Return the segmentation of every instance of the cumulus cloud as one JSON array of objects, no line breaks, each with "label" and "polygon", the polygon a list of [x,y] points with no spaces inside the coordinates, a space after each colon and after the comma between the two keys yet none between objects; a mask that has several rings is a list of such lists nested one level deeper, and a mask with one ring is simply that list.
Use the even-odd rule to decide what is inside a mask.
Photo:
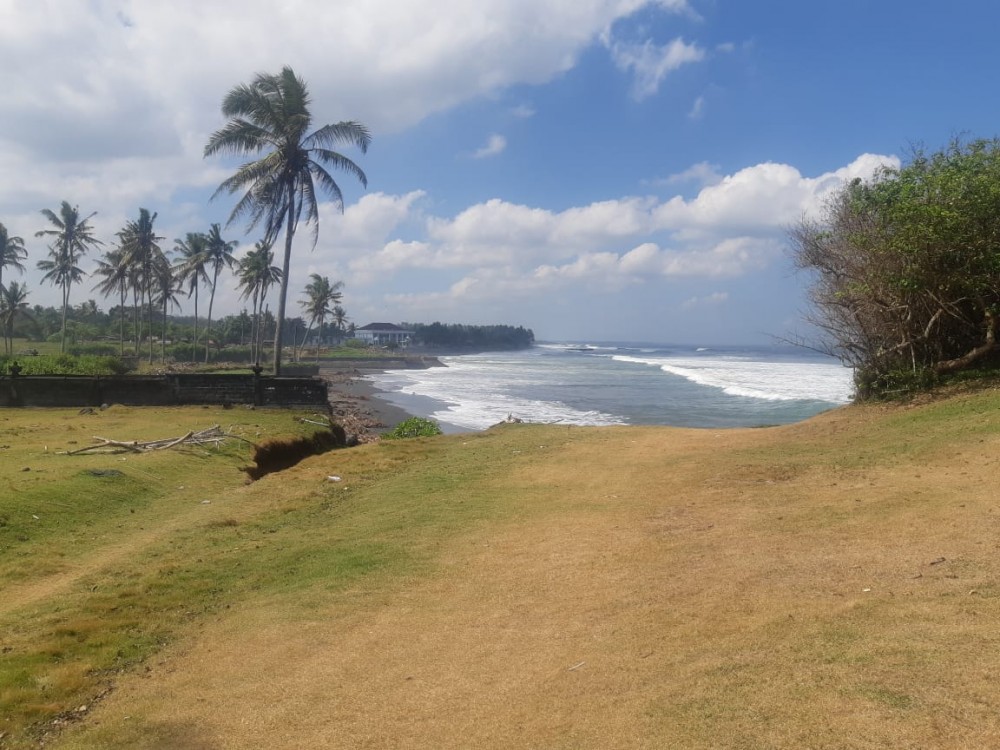
[{"label": "cumulus cloud", "polygon": [[[784,229],[790,220],[817,209],[830,191],[853,177],[869,177],[883,164],[896,164],[895,158],[865,154],[843,168],[815,177],[806,177],[788,165],[764,163],[724,176],[689,200],[681,198],[626,197],[555,211],[493,199],[465,209],[451,218],[429,215],[420,217],[423,229],[417,238],[382,241],[378,250],[350,262],[349,277],[356,286],[384,281],[392,275],[434,270],[451,280],[429,291],[390,295],[391,304],[412,312],[401,317],[415,317],[430,310],[444,311],[448,306],[525,303],[556,292],[610,293],[659,280],[733,279],[770,267],[784,254]],[[718,305],[728,300],[725,291],[689,298],[683,307]],[[714,173],[712,166],[693,166],[693,175]]]},{"label": "cumulus cloud", "polygon": [[[69,4],[56,0],[0,0],[0,80],[4,93],[4,113],[0,123],[0,196],[8,216],[63,199],[100,210],[103,217],[131,215],[139,205],[161,205],[183,191],[214,186],[223,176],[217,164],[201,159],[206,137],[223,123],[219,105],[226,91],[260,71],[274,71],[289,63],[309,83],[317,124],[349,118],[365,122],[377,136],[405,129],[431,115],[520,84],[542,85],[572,68],[583,51],[603,38],[616,23],[650,7],[680,14],[690,9],[682,0],[481,0],[371,0],[333,4],[309,0],[277,6],[269,0],[245,0],[236,14],[227,4],[185,0],[102,0]],[[482,156],[498,153],[503,142],[495,138]],[[511,114],[526,118],[534,111],[524,104]]]},{"label": "cumulus cloud", "polygon": [[473,159],[482,159],[492,157],[500,154],[506,149],[507,141],[505,137],[499,134],[493,134],[489,136],[486,144],[473,153]]}]

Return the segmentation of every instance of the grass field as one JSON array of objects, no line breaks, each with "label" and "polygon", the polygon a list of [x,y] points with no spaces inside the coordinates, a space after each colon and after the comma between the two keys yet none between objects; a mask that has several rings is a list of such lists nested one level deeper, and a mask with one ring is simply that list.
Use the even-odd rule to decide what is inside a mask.
[{"label": "grass field", "polygon": [[121,439],[162,437],[219,422],[248,438],[302,430],[288,413],[114,408],[94,415],[47,411],[0,412],[0,746],[76,748],[467,748],[962,748],[1000,745],[1000,561],[1000,395],[993,391],[911,406],[845,408],[797,425],[753,430],[698,430],[510,425],[483,433],[376,444],[325,454],[246,486],[238,469],[248,458],[243,442],[214,452],[171,451],[139,456],[59,456],[97,435]]}]

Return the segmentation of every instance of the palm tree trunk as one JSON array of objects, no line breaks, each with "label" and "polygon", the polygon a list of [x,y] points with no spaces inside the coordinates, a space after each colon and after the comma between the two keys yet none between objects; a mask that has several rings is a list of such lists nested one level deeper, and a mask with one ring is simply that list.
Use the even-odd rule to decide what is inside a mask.
[{"label": "palm tree trunk", "polygon": [[68,293],[68,284],[64,284],[63,289],[62,325],[61,344],[61,353],[65,353],[66,335],[66,331],[67,311],[69,294]]},{"label": "palm tree trunk", "polygon": [[300,361],[302,356],[302,352],[306,343],[308,336],[312,329],[312,320],[304,333],[303,338],[296,351],[293,340],[293,347],[294,357],[296,361]]},{"label": "palm tree trunk", "polygon": [[141,317],[139,299],[139,289],[133,289],[133,311],[135,341],[134,348],[137,359],[140,355],[141,335],[142,337]]},{"label": "palm tree trunk", "polygon": [[259,290],[255,289],[252,298],[252,310],[250,340],[251,361],[255,364],[259,362],[260,355],[259,348],[259,319],[258,314]]},{"label": "palm tree trunk", "polygon": [[206,329],[206,344],[205,363],[207,364],[209,360],[209,356],[211,333],[212,313],[214,302],[214,296],[216,289],[217,279],[219,271],[219,267],[216,265],[214,272],[210,298],[210,303],[208,311],[208,319]]},{"label": "palm tree trunk", "polygon": [[154,317],[152,294],[152,285],[150,284],[147,290],[149,329],[149,364],[153,364],[153,355],[154,351],[153,342],[153,315]]},{"label": "palm tree trunk", "polygon": [[290,264],[290,258],[294,233],[295,199],[294,184],[288,185],[290,197],[287,216],[285,245],[285,249],[283,261],[278,313],[276,323],[275,344],[273,364],[273,373],[275,377],[280,375],[283,340],[283,325],[285,316]]},{"label": "palm tree trunk", "polygon": [[165,365],[165,346],[167,323],[167,297],[165,294],[164,297],[162,316],[161,347],[161,362]]},{"label": "palm tree trunk", "polygon": [[195,313],[192,350],[191,359],[191,363],[194,364],[197,357],[197,353],[196,351],[198,343],[198,287],[197,283],[194,289],[195,309]]},{"label": "palm tree trunk", "polygon": [[124,358],[124,339],[125,317],[125,290],[123,286],[120,291],[120,356]]}]

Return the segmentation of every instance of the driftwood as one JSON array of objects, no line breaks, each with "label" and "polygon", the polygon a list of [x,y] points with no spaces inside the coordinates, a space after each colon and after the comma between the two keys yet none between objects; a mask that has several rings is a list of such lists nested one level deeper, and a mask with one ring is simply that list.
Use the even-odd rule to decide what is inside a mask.
[{"label": "driftwood", "polygon": [[237,439],[253,444],[252,442],[234,434],[223,432],[218,424],[197,432],[190,431],[183,436],[151,441],[141,441],[137,440],[127,441],[114,440],[94,435],[95,444],[63,453],[65,455],[71,455],[94,451],[117,452],[129,452],[140,453],[166,449],[182,445],[200,445],[213,444],[217,446],[228,439]]}]

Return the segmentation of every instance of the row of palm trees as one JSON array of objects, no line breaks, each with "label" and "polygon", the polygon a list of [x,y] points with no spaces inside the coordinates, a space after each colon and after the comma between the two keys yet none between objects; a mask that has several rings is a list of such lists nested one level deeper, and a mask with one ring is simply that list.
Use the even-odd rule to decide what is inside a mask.
[{"label": "row of palm trees", "polygon": [[[277,74],[259,74],[249,83],[233,87],[222,100],[222,113],[228,122],[210,136],[203,155],[254,155],[219,186],[214,195],[243,193],[230,214],[228,225],[245,219],[249,232],[262,223],[265,236],[241,262],[237,272],[245,300],[250,298],[258,319],[268,287],[280,285],[273,365],[274,374],[280,374],[291,251],[300,220],[312,228],[313,247],[318,239],[318,187],[342,212],[344,196],[328,169],[337,169],[353,175],[366,187],[367,178],[359,166],[333,148],[343,143],[367,151],[371,138],[366,126],[350,120],[327,125],[311,131],[310,99],[305,83],[287,65]],[[232,243],[224,240],[217,224],[206,234],[190,234],[174,243],[180,262],[171,265],[154,230],[156,214],[140,208],[140,215],[118,232],[118,245],[104,256],[97,272],[103,279],[98,286],[106,295],[117,294],[122,304],[122,332],[126,297],[131,294],[138,327],[140,306],[149,310],[149,331],[155,303],[164,315],[183,285],[195,298],[197,320],[198,289],[205,284],[210,290],[207,341],[218,278],[223,268],[233,267]],[[58,214],[47,209],[43,213],[53,226],[36,233],[52,239],[48,258],[38,263],[45,280],[61,288],[63,310],[62,345],[65,350],[65,318],[71,288],[84,277],[78,261],[87,251],[103,244],[93,236],[90,219],[64,201]],[[339,300],[337,284],[325,289],[313,275],[305,306],[313,324],[324,320]],[[22,238],[8,237],[5,230],[0,258],[0,290],[5,265],[14,269],[25,256]],[[284,243],[282,268],[272,267],[272,245],[283,233]],[[254,338],[258,356],[262,337],[258,321]],[[0,323],[8,305],[0,309]],[[20,284],[14,289],[24,295]]]},{"label": "row of palm trees", "polygon": [[[153,358],[153,316],[156,309],[162,317],[161,331],[166,331],[169,307],[179,307],[177,294],[185,292],[194,302],[194,327],[192,359],[199,346],[199,295],[204,287],[209,293],[206,331],[202,332],[207,342],[211,335],[214,301],[222,271],[234,269],[242,299],[250,301],[252,307],[250,344],[252,362],[261,360],[265,339],[265,308],[268,291],[282,280],[282,270],[273,265],[274,252],[268,242],[261,240],[238,261],[233,254],[238,243],[224,239],[220,225],[214,223],[207,233],[192,232],[174,241],[174,249],[164,251],[154,226],[158,214],[140,207],[138,218],[128,221],[116,235],[118,242],[99,258],[93,275],[99,279],[94,289],[107,298],[117,298],[120,313],[119,330],[121,353],[125,350],[126,313],[130,300],[134,321],[136,354],[143,338],[142,310],[146,312],[150,362]],[[52,226],[37,232],[35,236],[52,238],[48,256],[36,264],[44,273],[43,280],[60,287],[62,298],[62,348],[65,352],[67,314],[71,290],[86,274],[79,265],[82,255],[104,243],[94,237],[90,221],[94,214],[81,218],[80,210],[63,200],[59,213],[45,208],[42,213]],[[27,286],[16,282],[3,285],[4,268],[24,272],[27,252],[22,238],[10,235],[4,225],[0,223],[0,326],[4,330],[5,352],[11,353],[13,325],[19,315],[27,314]],[[310,323],[297,350],[302,348],[317,322],[321,331],[329,316],[340,331],[345,329],[348,316],[341,305],[343,282],[331,283],[327,277],[313,273],[300,303]],[[161,340],[161,358],[165,358],[165,334]],[[205,362],[209,356],[209,345],[205,345]]]},{"label": "row of palm trees", "polygon": [[[120,311],[120,342],[122,355],[125,348],[125,319],[130,297],[134,318],[136,354],[143,338],[142,310],[146,312],[150,362],[153,358],[153,310],[161,313],[164,332],[170,306],[179,307],[178,294],[184,290],[195,300],[195,319],[194,352],[199,346],[198,317],[199,292],[204,286],[210,292],[205,341],[210,337],[214,302],[221,272],[236,267],[242,298],[253,300],[254,321],[258,328],[268,289],[281,279],[281,270],[272,265],[273,253],[268,243],[260,242],[238,262],[233,254],[238,243],[223,238],[220,224],[213,224],[207,233],[189,233],[170,250],[161,248],[162,237],[155,232],[156,213],[140,207],[138,218],[128,221],[116,235],[118,242],[98,259],[94,276],[100,279],[94,288],[106,297],[117,297]],[[83,217],[78,208],[63,200],[58,214],[48,208],[41,211],[52,226],[36,232],[36,236],[50,238],[48,257],[37,262],[38,269],[44,272],[42,280],[60,288],[62,299],[61,351],[66,351],[66,319],[71,289],[87,275],[80,266],[82,255],[104,244],[94,236],[91,221],[93,214]],[[10,332],[17,315],[27,310],[27,287],[22,283],[3,284],[3,269],[7,268],[23,272],[27,254],[23,238],[11,235],[0,223],[0,320],[4,325],[6,351],[10,348]],[[258,333],[255,339],[255,354],[259,353],[262,336]],[[161,337],[161,356],[165,356],[165,337]],[[205,345],[205,361],[209,355],[209,347]]]}]

